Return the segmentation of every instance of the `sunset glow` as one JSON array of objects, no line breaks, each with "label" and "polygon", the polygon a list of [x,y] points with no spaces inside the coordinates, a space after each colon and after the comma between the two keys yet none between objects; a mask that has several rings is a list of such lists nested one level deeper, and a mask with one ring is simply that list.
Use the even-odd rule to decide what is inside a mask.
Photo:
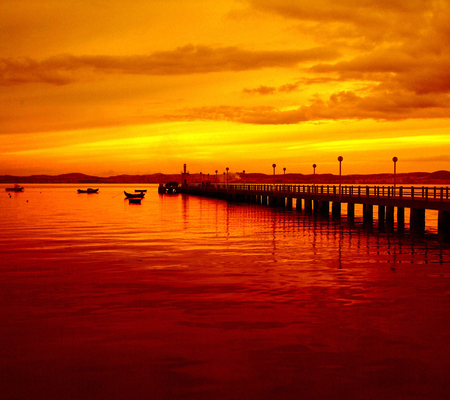
[{"label": "sunset glow", "polygon": [[450,0],[340,0],[225,0],[220,2],[208,0],[63,1],[3,0],[0,4],[0,29],[2,40],[0,51],[0,155],[2,162],[1,174],[24,175],[78,172],[103,176],[123,174],[179,173],[185,162],[192,172],[237,171],[271,173],[273,162],[288,172],[312,173],[312,163],[317,164],[317,173],[338,173],[338,155],[344,156],[343,174],[392,172],[392,156],[398,156],[397,172],[450,170],[450,30],[448,22]]}]

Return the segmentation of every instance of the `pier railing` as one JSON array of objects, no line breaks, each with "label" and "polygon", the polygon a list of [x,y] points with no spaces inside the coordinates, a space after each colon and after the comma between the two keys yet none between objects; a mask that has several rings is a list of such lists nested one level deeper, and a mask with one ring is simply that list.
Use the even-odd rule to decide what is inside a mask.
[{"label": "pier railing", "polygon": [[291,196],[296,194],[303,195],[337,196],[356,197],[389,198],[419,200],[435,200],[445,201],[450,199],[449,194],[449,187],[409,186],[380,186],[376,185],[372,186],[334,185],[296,185],[274,184],[241,184],[195,185],[189,185],[189,188],[205,191],[218,191],[232,193],[242,192],[253,193],[265,193],[268,195],[286,195]]}]

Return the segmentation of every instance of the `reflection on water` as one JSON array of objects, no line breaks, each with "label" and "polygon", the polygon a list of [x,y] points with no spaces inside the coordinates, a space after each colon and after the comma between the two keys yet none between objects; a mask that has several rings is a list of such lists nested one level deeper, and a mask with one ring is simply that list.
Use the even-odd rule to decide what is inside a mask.
[{"label": "reflection on water", "polygon": [[7,399],[38,398],[92,399],[103,398],[216,398],[224,399],[331,398],[445,398],[450,393],[449,376],[450,248],[438,243],[432,228],[425,239],[379,232],[366,229],[359,218],[351,227],[346,222],[267,207],[234,204],[192,196],[158,196],[156,186],[150,188],[141,205],[130,205],[119,192],[135,190],[121,185],[101,186],[98,195],[77,194],[74,185],[37,185],[13,196],[0,196],[1,221],[0,316],[4,322],[0,334],[0,389]]}]

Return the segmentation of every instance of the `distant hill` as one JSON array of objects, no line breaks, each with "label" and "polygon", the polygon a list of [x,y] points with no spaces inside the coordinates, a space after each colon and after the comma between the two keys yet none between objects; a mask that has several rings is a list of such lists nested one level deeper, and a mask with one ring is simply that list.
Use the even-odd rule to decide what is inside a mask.
[{"label": "distant hill", "polygon": [[[164,174],[160,173],[145,175],[121,175],[106,177],[93,176],[80,173],[70,173],[52,176],[48,175],[15,176],[9,175],[0,175],[0,183],[14,184],[37,183],[71,183],[84,184],[107,183],[145,183],[152,184],[173,181],[181,182],[181,174]],[[339,175],[327,174],[278,174],[274,176],[269,174],[255,173],[229,173],[229,182],[234,183],[274,183],[309,184],[313,183],[320,184],[339,184]],[[442,170],[430,173],[426,172],[417,172],[396,174],[396,184],[425,184],[450,185],[450,172]],[[394,178],[394,174],[354,174],[352,175],[342,175],[341,179],[343,184],[393,184]],[[216,175],[189,174],[189,182],[194,182],[209,181],[212,183],[216,183]],[[224,183],[224,175],[218,175],[217,179],[219,183]]]}]

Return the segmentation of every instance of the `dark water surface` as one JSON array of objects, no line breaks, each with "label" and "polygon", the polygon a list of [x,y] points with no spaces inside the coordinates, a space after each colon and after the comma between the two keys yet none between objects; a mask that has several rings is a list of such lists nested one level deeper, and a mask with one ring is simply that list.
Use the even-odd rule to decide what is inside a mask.
[{"label": "dark water surface", "polygon": [[[0,186],[0,398],[5,399],[336,399],[444,399],[450,396],[450,248],[438,243],[432,227],[424,239],[367,231],[358,220],[354,226],[304,214],[259,206],[232,204],[216,200],[178,195],[158,196],[155,186],[101,185],[99,194],[77,194],[75,185],[31,185],[22,193],[7,194]],[[120,193],[138,188],[150,189],[141,205],[129,205]]]}]

